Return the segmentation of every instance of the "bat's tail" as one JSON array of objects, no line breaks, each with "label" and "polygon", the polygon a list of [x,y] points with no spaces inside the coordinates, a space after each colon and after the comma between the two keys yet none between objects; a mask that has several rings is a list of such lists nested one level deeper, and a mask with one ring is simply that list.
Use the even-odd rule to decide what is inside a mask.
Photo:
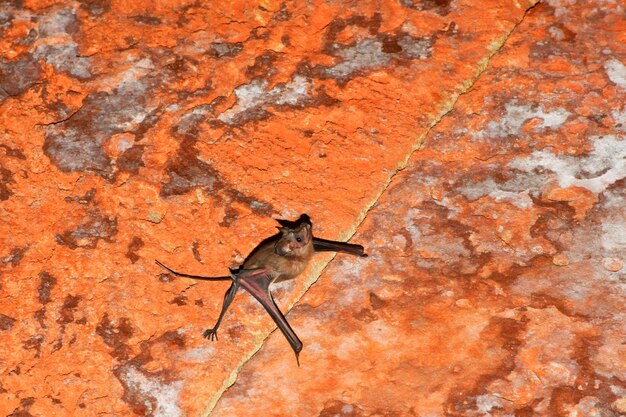
[{"label": "bat's tail", "polygon": [[168,267],[157,260],[155,260],[156,264],[160,266],[168,271],[173,274],[177,276],[200,280],[215,281],[231,281],[233,278],[230,276],[214,277],[210,277],[195,275],[187,274],[178,272]]},{"label": "bat's tail", "polygon": [[330,251],[346,253],[362,257],[367,257],[368,255],[364,252],[364,247],[360,245],[343,242],[332,241],[318,238],[313,238],[313,242],[315,251],[319,252]]}]

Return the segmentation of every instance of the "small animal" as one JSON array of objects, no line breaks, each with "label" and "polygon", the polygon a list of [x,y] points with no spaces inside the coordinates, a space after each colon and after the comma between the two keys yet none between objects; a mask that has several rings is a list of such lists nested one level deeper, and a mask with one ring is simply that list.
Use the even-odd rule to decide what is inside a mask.
[{"label": "small animal", "polygon": [[225,314],[232,302],[236,293],[240,287],[246,290],[261,303],[287,339],[293,350],[299,365],[299,355],[302,349],[302,343],[274,301],[269,287],[273,283],[294,279],[302,273],[316,252],[336,251],[362,257],[366,257],[363,246],[359,245],[322,239],[314,237],[312,231],[312,223],[307,215],[302,215],[296,222],[280,220],[279,234],[263,241],[249,256],[238,270],[231,270],[230,276],[214,277],[198,276],[175,271],[156,260],[157,264],[177,276],[201,280],[216,281],[233,281],[225,294],[222,309],[215,325],[204,331],[203,336],[211,340],[217,340],[217,331]]}]

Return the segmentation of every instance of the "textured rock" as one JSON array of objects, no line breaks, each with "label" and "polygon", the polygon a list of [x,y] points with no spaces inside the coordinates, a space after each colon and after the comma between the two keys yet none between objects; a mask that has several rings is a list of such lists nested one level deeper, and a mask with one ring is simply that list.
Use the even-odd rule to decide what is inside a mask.
[{"label": "textured rock", "polygon": [[368,262],[338,256],[287,317],[305,342],[300,368],[283,358],[288,347],[276,331],[243,369],[236,383],[221,398],[211,416],[492,416],[623,416],[626,385],[624,254],[626,250],[624,103],[626,96],[623,79],[626,60],[624,6],[610,2],[547,2],[537,5],[520,24],[471,89],[427,136],[424,144],[392,182],[369,213],[352,240],[368,243]]},{"label": "textured rock", "polygon": [[[24,0],[4,2],[0,6],[0,330],[3,342],[0,351],[0,415],[199,415],[209,409],[272,328],[272,322],[249,297],[240,297],[225,322],[219,343],[210,343],[200,337],[203,329],[215,321],[226,285],[210,285],[169,277],[153,263],[154,258],[190,272],[222,275],[228,266],[236,266],[257,242],[273,233],[276,218],[292,218],[305,211],[314,219],[319,235],[343,239],[350,234],[429,129],[468,87],[535,1],[384,2],[332,3],[325,2],[199,3],[195,1],[161,2]],[[315,278],[329,258],[322,256],[307,276],[276,291],[282,307],[289,307]],[[610,71],[619,82],[621,61],[610,62]],[[584,212],[590,200],[582,197],[579,205]],[[290,364],[291,355],[280,355]]]}]

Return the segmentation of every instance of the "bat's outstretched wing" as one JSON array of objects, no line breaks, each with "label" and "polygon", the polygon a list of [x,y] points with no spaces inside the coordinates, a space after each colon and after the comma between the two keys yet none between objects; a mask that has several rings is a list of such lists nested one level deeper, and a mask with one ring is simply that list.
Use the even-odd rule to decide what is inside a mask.
[{"label": "bat's outstretched wing", "polygon": [[313,240],[314,248],[316,252],[332,251],[346,253],[362,257],[366,257],[368,256],[364,251],[364,247],[360,245],[334,241],[314,237]]},{"label": "bat's outstretched wing", "polygon": [[299,365],[299,354],[302,349],[303,345],[274,301],[269,288],[273,278],[272,272],[264,268],[249,270],[242,270],[234,276],[235,281],[261,303],[285,336],[294,351]]}]

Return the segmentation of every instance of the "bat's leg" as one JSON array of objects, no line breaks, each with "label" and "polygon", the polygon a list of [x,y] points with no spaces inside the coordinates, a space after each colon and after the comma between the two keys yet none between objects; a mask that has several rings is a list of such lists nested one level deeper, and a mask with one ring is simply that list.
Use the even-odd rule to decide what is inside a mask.
[{"label": "bat's leg", "polygon": [[275,303],[269,290],[269,286],[273,280],[273,276],[265,269],[259,269],[257,270],[243,270],[235,277],[235,281],[243,288],[255,297],[261,303],[287,339],[293,350],[299,365],[299,354],[302,349],[303,344],[289,324],[284,316]]},{"label": "bat's leg", "polygon": [[313,240],[314,248],[316,252],[332,251],[337,252],[346,253],[362,257],[367,257],[368,255],[364,252],[364,248],[360,245],[343,242],[333,241],[314,237]]},{"label": "bat's leg", "polygon": [[173,274],[177,276],[189,278],[202,280],[217,281],[229,281],[233,278],[229,276],[217,277],[210,277],[195,275],[187,274],[178,272],[168,267],[157,260],[155,260],[156,264],[160,266],[168,271]]},{"label": "bat's leg", "polygon": [[225,294],[222,309],[219,316],[217,321],[213,328],[205,330],[203,334],[204,337],[210,340],[217,340],[217,331],[225,314],[233,300],[238,289],[239,285],[235,280],[233,282]]}]

